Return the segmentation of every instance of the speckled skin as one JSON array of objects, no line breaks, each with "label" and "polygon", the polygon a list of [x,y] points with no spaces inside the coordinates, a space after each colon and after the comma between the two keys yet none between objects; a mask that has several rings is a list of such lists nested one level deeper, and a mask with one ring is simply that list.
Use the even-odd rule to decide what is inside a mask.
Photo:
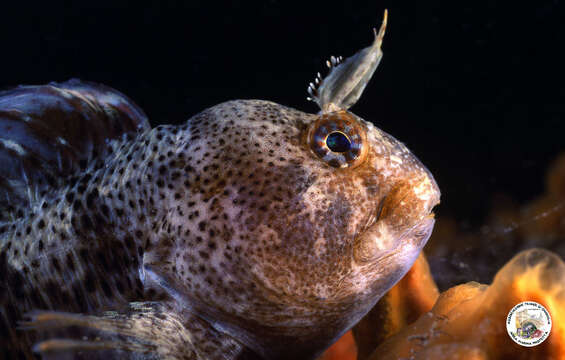
[{"label": "speckled skin", "polygon": [[[366,134],[366,151],[353,167],[335,168],[315,154],[307,135],[320,115],[308,114],[267,101],[237,100],[217,105],[195,116],[180,126],[160,126],[130,138],[111,142],[107,157],[93,160],[87,170],[81,172],[74,183],[55,189],[49,197],[38,198],[24,215],[4,224],[0,240],[0,270],[4,275],[0,297],[1,320],[0,345],[11,354],[20,353],[31,358],[31,345],[41,340],[57,338],[75,339],[66,342],[42,342],[35,348],[47,357],[59,350],[98,348],[75,355],[85,357],[212,359],[313,359],[359,320],[410,267],[429,236],[434,223],[431,210],[439,200],[439,189],[428,171],[399,141],[349,112],[335,115],[355,120],[356,130]],[[15,323],[32,310],[53,310],[57,312],[32,312],[24,331],[14,329]]]},{"label": "speckled skin", "polygon": [[133,134],[151,129],[146,116],[141,109],[124,95],[113,89],[106,86],[73,79],[63,83],[53,83],[41,86],[23,86],[0,92],[0,221],[10,220],[19,213],[16,208],[28,209],[37,198],[49,196],[56,189],[68,184],[67,178],[82,172],[93,159],[106,157],[106,146],[105,141],[119,138],[126,134]]}]

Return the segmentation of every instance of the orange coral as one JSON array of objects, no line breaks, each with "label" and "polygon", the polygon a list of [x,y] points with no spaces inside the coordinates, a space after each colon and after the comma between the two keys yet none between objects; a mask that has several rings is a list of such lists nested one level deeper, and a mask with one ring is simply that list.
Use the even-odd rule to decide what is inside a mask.
[{"label": "orange coral", "polygon": [[357,349],[351,331],[349,331],[343,336],[326,351],[318,360],[353,360],[357,359]]},{"label": "orange coral", "polygon": [[[546,250],[532,249],[519,254],[501,269],[490,286],[472,283],[456,286],[441,294],[433,309],[380,345],[369,359],[387,359],[410,358],[423,360],[428,359],[545,359],[565,359],[565,268],[565,263],[556,255]],[[540,345],[529,348],[520,346],[513,342],[507,333],[505,321],[510,308],[523,301],[536,301],[546,307],[554,320],[554,325],[548,339]]]}]

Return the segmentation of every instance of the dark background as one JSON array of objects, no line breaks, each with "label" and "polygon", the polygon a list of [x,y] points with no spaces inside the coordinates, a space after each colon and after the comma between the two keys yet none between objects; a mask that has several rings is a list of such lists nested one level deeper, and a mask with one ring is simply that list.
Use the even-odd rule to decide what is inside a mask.
[{"label": "dark background", "polygon": [[50,2],[3,4],[0,13],[0,87],[61,81],[74,77],[107,84],[127,94],[146,111],[153,123],[177,123],[208,107],[229,99],[246,98],[266,99],[310,112],[317,112],[315,104],[306,101],[306,87],[330,55],[348,56],[373,41],[372,27],[380,26],[384,7],[389,9],[389,25],[383,46],[385,57],[362,98],[352,111],[405,142],[434,174],[443,192],[439,215],[455,217],[462,227],[478,227],[484,220],[494,194],[505,193],[524,203],[543,191],[545,170],[564,147],[565,116],[564,51],[564,6],[559,0],[515,1],[430,1],[408,2],[395,1],[337,2],[243,1],[239,2],[187,1],[132,2],[128,5],[99,1],[58,4]]}]

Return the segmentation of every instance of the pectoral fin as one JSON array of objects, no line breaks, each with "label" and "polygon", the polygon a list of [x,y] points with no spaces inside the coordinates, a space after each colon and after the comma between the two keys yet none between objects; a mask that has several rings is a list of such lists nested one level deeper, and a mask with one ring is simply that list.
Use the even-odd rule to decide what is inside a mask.
[{"label": "pectoral fin", "polygon": [[168,359],[200,359],[195,352],[190,331],[182,324],[181,317],[171,307],[164,304],[152,302],[130,303],[128,308],[122,311],[110,311],[97,316],[59,312],[49,311],[38,311],[28,314],[29,320],[21,323],[20,328],[55,335],[35,344],[33,350],[43,356],[49,357],[55,354],[85,352],[102,352],[106,354],[103,358]]}]

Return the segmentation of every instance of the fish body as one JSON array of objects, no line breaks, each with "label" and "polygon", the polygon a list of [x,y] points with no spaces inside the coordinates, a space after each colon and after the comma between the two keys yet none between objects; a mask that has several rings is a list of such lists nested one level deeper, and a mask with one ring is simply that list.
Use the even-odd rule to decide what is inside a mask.
[{"label": "fish body", "polygon": [[[335,67],[319,87],[309,89],[322,111],[313,115],[264,100],[238,100],[222,103],[193,116],[185,124],[125,129],[123,138],[92,142],[101,147],[103,156],[92,156],[86,167],[73,170],[69,178],[28,201],[2,223],[0,239],[0,271],[5,275],[0,303],[2,329],[0,343],[9,353],[31,358],[34,351],[47,358],[69,353],[88,358],[269,359],[313,359],[368,312],[378,299],[410,268],[433,229],[432,208],[439,202],[439,191],[431,174],[402,143],[346,109],[357,100],[380,59],[383,29],[373,45]],[[342,70],[365,69],[345,77]]]},{"label": "fish body", "polygon": [[40,197],[49,196],[53,190],[68,185],[68,177],[77,176],[95,158],[102,159],[106,157],[107,141],[136,133],[150,128],[147,118],[141,109],[124,95],[113,89],[99,84],[88,83],[74,79],[61,84],[54,83],[43,86],[21,86],[11,90],[0,92],[0,166],[2,170],[0,177],[0,221],[13,219],[19,213],[16,208],[23,210],[28,208]]}]

